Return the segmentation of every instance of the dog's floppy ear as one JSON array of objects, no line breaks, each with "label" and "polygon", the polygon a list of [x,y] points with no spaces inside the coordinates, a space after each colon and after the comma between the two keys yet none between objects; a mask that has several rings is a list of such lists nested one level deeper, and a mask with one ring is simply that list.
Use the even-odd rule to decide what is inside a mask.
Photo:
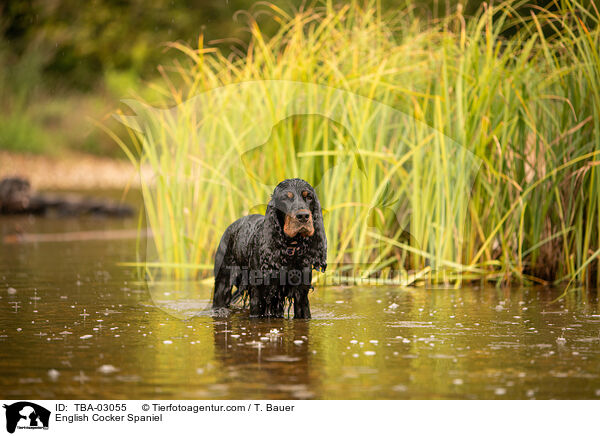
[{"label": "dog's floppy ear", "polygon": [[310,250],[311,261],[314,269],[324,272],[327,266],[327,240],[325,232],[322,213],[322,209],[318,198],[313,189],[314,197],[313,195],[314,200],[312,213],[313,217],[313,224],[315,232],[312,238],[313,240]]},{"label": "dog's floppy ear", "polygon": [[277,212],[277,208],[273,197],[268,204],[265,214],[265,218],[263,232],[263,241],[259,247],[261,263],[260,267],[262,271],[266,269],[279,270],[281,267],[281,254],[284,250],[283,235],[283,231],[279,223]]},{"label": "dog's floppy ear", "polygon": [[278,220],[277,212],[277,208],[275,202],[272,197],[267,206],[265,214],[265,218],[263,234],[263,240],[265,241],[265,245],[273,248],[275,246],[279,245],[278,243],[282,238],[281,236],[282,230]]}]

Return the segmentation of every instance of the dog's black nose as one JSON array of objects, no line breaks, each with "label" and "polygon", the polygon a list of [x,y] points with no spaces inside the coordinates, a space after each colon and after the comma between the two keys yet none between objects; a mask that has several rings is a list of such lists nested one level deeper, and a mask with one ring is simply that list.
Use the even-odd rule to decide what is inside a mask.
[{"label": "dog's black nose", "polygon": [[308,221],[310,217],[310,213],[307,211],[298,211],[295,216],[297,220],[303,223],[309,222]]}]

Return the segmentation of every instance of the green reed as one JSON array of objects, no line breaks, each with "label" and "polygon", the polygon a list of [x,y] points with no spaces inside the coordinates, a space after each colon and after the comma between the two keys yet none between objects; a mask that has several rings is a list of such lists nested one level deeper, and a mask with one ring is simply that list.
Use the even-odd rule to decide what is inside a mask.
[{"label": "green reed", "polygon": [[[137,149],[128,148],[116,137],[132,161],[151,168],[156,178],[143,185],[147,220],[155,236],[147,267],[150,276],[182,278],[209,277],[213,256],[224,228],[245,213],[263,212],[273,186],[282,179],[301,176],[315,186],[322,202],[329,245],[329,276],[345,282],[373,282],[377,274],[390,284],[439,283],[459,285],[462,281],[598,283],[600,184],[600,74],[598,12],[594,4],[563,0],[559,11],[540,10],[522,18],[514,10],[524,2],[513,1],[482,7],[474,17],[463,17],[460,7],[443,20],[425,20],[416,15],[412,3],[390,15],[382,13],[377,3],[351,3],[339,6],[327,1],[290,15],[268,2],[260,6],[280,25],[277,33],[268,39],[249,14],[248,30],[252,36],[248,47],[237,46],[229,56],[200,39],[195,48],[174,42],[170,46],[189,55],[189,63],[162,68],[163,80],[153,85],[174,111],[154,111],[132,103],[144,134],[132,133]],[[281,106],[297,97],[302,101],[296,113]],[[234,85],[264,80],[281,82],[263,87]],[[322,88],[303,87],[302,83],[319,84]],[[262,127],[264,120],[274,121],[274,126]],[[123,116],[123,121],[133,127],[133,119]]]}]

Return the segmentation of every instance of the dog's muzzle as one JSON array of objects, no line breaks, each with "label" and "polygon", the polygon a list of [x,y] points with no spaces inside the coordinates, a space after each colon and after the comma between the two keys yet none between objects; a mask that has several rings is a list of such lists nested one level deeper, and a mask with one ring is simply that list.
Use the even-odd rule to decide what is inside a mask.
[{"label": "dog's muzzle", "polygon": [[289,237],[295,237],[298,233],[303,237],[311,237],[314,233],[314,228],[312,214],[309,209],[302,209],[297,211],[291,216],[286,213],[284,225],[284,233]]}]

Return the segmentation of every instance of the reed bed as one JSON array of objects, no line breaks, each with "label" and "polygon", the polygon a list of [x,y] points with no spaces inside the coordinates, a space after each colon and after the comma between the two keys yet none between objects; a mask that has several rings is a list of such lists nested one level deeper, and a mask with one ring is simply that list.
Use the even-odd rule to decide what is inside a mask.
[{"label": "reed bed", "polygon": [[273,186],[282,179],[301,176],[315,186],[322,202],[329,245],[329,268],[320,281],[334,279],[341,283],[430,284],[458,285],[473,281],[593,285],[599,282],[600,225],[600,93],[599,12],[594,3],[562,0],[550,11],[541,8],[524,17],[515,12],[524,2],[510,1],[493,6],[484,5],[475,16],[465,17],[460,7],[442,20],[423,18],[409,0],[400,10],[384,13],[376,2],[335,4],[328,0],[289,14],[271,3],[261,3],[252,13],[265,13],[279,24],[278,31],[267,39],[251,13],[245,15],[252,38],[247,46],[236,44],[228,55],[200,38],[196,47],[170,42],[172,48],[186,53],[190,61],[161,67],[163,80],[152,85],[171,109],[157,109],[129,100],[137,116],[120,116],[130,128],[133,146],[115,137],[134,163],[153,168],[154,182],[143,184],[147,220],[155,236],[147,255],[146,272],[153,278],[183,279],[210,278],[213,256],[224,228],[243,214],[263,212]]}]

